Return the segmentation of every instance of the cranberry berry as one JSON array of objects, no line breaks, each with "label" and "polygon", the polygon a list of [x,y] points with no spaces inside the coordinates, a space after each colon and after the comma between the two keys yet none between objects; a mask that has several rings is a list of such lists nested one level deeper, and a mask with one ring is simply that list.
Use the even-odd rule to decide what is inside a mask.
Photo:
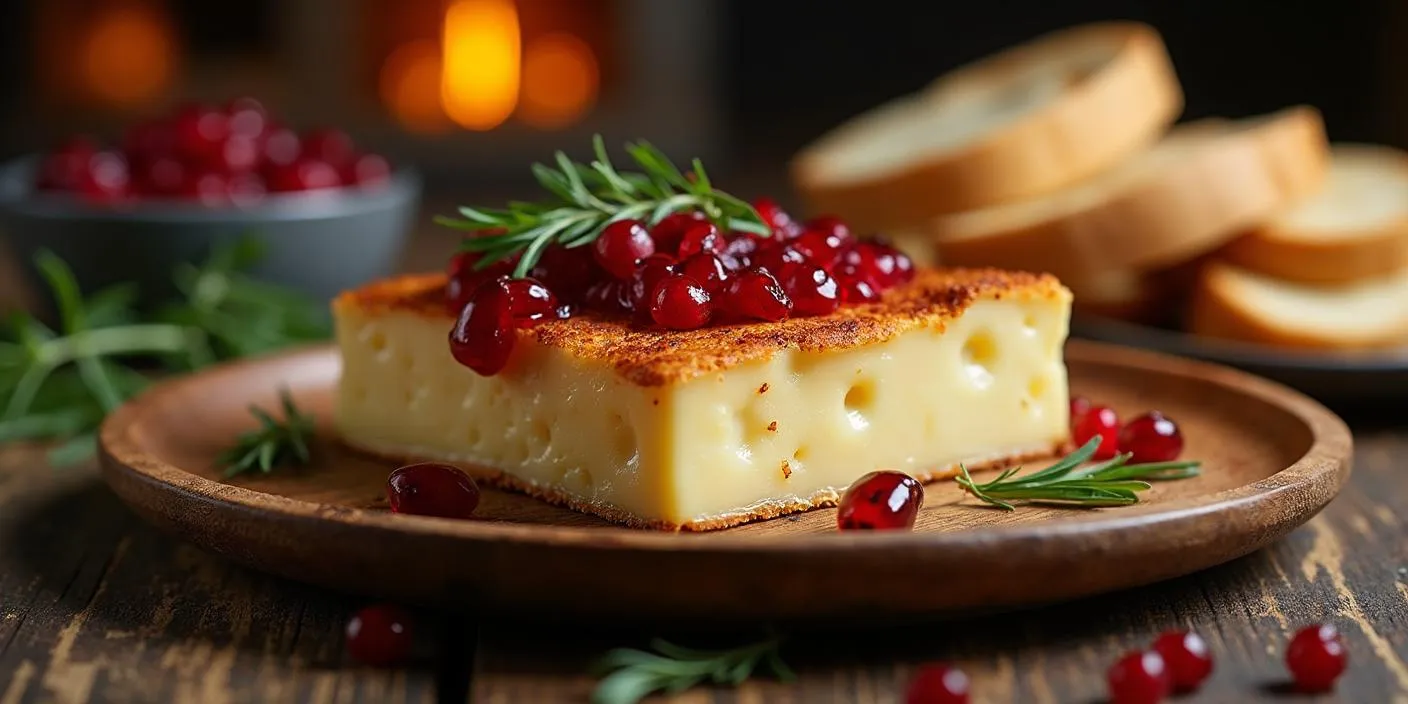
[{"label": "cranberry berry", "polygon": [[890,470],[882,470],[866,474],[850,486],[840,499],[838,513],[838,528],[843,530],[911,530],[923,502],[924,492],[922,485],[914,478],[904,473]]},{"label": "cranberry berry", "polygon": [[696,224],[706,222],[706,218],[703,213],[696,211],[680,211],[666,216],[650,228],[650,234],[654,242],[655,251],[674,252],[679,250],[687,229]]},{"label": "cranberry berry", "polygon": [[392,512],[414,515],[464,519],[470,518],[478,506],[480,499],[480,492],[474,481],[460,469],[449,465],[436,463],[419,463],[400,467],[390,474],[387,484],[387,494]]},{"label": "cranberry berry", "polygon": [[905,697],[906,704],[967,704],[969,700],[969,678],[962,670],[940,663],[934,663],[920,667],[911,681]]},{"label": "cranberry berry", "polygon": [[1176,460],[1183,450],[1183,438],[1177,425],[1158,411],[1151,411],[1128,422],[1118,434],[1119,451],[1132,453],[1131,461],[1135,463],[1164,462]]},{"label": "cranberry berry", "polygon": [[516,326],[513,319],[511,291],[505,278],[484,282],[475,291],[461,312],[449,334],[450,349],[456,361],[483,376],[493,376],[506,365],[516,341]]},{"label": "cranberry berry", "polygon": [[753,319],[772,322],[783,320],[789,316],[792,309],[792,302],[772,274],[764,270],[754,269],[737,275],[731,278],[725,287],[723,297],[723,306],[730,315],[743,319]]},{"label": "cranberry berry", "polygon": [[790,268],[784,276],[783,287],[792,300],[794,314],[806,316],[824,315],[835,311],[840,305],[840,295],[835,282],[823,267],[807,263]]},{"label": "cranberry berry", "polygon": [[638,220],[621,220],[607,224],[593,245],[593,252],[598,263],[608,272],[619,280],[630,280],[639,261],[655,252],[655,245],[644,225]]},{"label": "cranberry berry", "polygon": [[506,283],[509,290],[512,316],[519,327],[530,327],[541,321],[559,317],[559,305],[557,297],[541,282],[531,278],[509,279]]},{"label": "cranberry berry", "polygon": [[650,309],[650,313],[654,321],[662,327],[678,330],[690,330],[702,327],[708,323],[712,311],[709,292],[698,282],[687,275],[675,274],[664,278],[656,288]]},{"label": "cranberry berry", "polygon": [[1084,417],[1092,409],[1093,405],[1090,400],[1082,396],[1071,396],[1069,400],[1069,415],[1070,425],[1074,428]]},{"label": "cranberry berry", "polygon": [[1155,651],[1141,651],[1127,654],[1115,663],[1107,672],[1110,704],[1155,704],[1167,698],[1172,690],[1172,679],[1162,656]]},{"label": "cranberry berry", "polygon": [[1110,459],[1118,454],[1118,439],[1120,424],[1118,416],[1114,410],[1105,406],[1094,406],[1082,416],[1072,429],[1072,439],[1077,445],[1082,447],[1096,437],[1102,438],[1093,456],[1097,460]]},{"label": "cranberry berry", "polygon": [[1317,624],[1303,628],[1294,635],[1287,649],[1285,660],[1296,686],[1300,691],[1309,693],[1329,691],[1347,667],[1347,652],[1343,639],[1335,626],[1328,624]]},{"label": "cranberry berry", "polygon": [[410,654],[412,646],[412,628],[410,615],[401,608],[390,605],[378,605],[363,608],[354,614],[348,622],[345,629],[347,651],[354,659],[363,664],[380,667],[397,664],[406,660]]},{"label": "cranberry berry", "polygon": [[678,247],[678,254],[681,259],[695,255],[705,253],[717,255],[723,253],[726,245],[726,241],[715,225],[709,222],[696,222],[685,229]]},{"label": "cranberry berry", "polygon": [[1180,692],[1187,692],[1197,689],[1213,670],[1213,660],[1207,644],[1198,634],[1185,631],[1163,633],[1153,644],[1153,649],[1160,654],[1170,674],[1173,690]]}]

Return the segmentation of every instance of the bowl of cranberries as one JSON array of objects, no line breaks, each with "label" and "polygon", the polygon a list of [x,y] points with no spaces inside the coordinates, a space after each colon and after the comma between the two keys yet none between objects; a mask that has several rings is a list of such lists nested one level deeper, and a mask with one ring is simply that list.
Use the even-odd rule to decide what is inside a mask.
[{"label": "bowl of cranberries", "polygon": [[255,99],[239,98],[222,105],[186,105],[128,126],[118,138],[105,142],[89,135],[72,136],[42,152],[0,166],[0,231],[16,258],[28,263],[39,248],[49,249],[67,262],[86,291],[119,282],[136,281],[145,300],[159,300],[171,294],[170,272],[179,262],[198,262],[223,241],[252,235],[262,241],[264,254],[253,275],[322,298],[392,272],[414,217],[420,194],[419,178],[412,170],[394,165],[383,156],[361,149],[345,131],[326,127],[298,130],[287,126]]}]

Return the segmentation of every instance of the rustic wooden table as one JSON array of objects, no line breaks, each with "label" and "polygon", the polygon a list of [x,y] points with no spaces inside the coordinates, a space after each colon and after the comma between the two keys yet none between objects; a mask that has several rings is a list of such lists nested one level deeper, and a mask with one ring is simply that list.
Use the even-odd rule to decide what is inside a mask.
[{"label": "rustic wooden table", "polygon": [[[584,671],[596,656],[616,645],[642,645],[651,634],[697,642],[662,623],[655,633],[625,632],[590,623],[530,624],[512,619],[437,615],[420,621],[439,630],[420,634],[425,654],[414,666],[390,671],[358,668],[343,653],[342,625],[358,601],[238,568],[144,525],[105,488],[93,468],[50,468],[37,447],[0,448],[0,704],[24,702],[585,702],[594,684]],[[1217,670],[1201,692],[1180,701],[1213,702],[1281,701],[1287,694],[1282,650],[1290,632],[1302,624],[1323,620],[1339,625],[1348,639],[1351,663],[1335,694],[1321,701],[1408,703],[1408,471],[1399,466],[1408,454],[1408,427],[1375,427],[1351,418],[1357,434],[1357,463],[1349,487],[1316,519],[1266,550],[1206,572],[1137,590],[1037,610],[942,624],[843,632],[820,629],[784,646],[784,656],[800,673],[796,683],[750,682],[736,690],[695,690],[676,698],[677,702],[899,702],[915,663],[937,658],[955,662],[973,677],[974,702],[1096,702],[1103,698],[1105,668],[1124,650],[1147,643],[1167,628],[1194,628],[1205,636],[1217,655]],[[407,268],[433,267],[451,243],[439,240],[411,249]]]}]

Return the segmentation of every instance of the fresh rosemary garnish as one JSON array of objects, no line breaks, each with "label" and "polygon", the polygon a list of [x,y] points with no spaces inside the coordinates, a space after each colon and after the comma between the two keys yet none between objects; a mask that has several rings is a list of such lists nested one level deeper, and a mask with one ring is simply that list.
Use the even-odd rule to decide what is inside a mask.
[{"label": "fresh rosemary garnish", "polygon": [[149,384],[148,372],[186,372],[217,361],[275,350],[293,344],[327,338],[328,328],[314,303],[293,293],[249,278],[239,272],[263,255],[257,240],[245,237],[215,251],[203,266],[183,265],[173,274],[182,298],[147,316],[135,308],[136,290],[128,284],[111,287],[84,298],[69,266],[48,250],[37,253],[34,262],[53,294],[60,322],[57,331],[24,313],[10,313],[7,331],[0,330],[0,443],[27,441],[59,442],[49,453],[49,461],[58,466],[82,461],[93,455],[96,429],[106,413]]},{"label": "fresh rosemary garnish", "polygon": [[234,445],[221,454],[218,461],[224,468],[224,478],[230,478],[246,472],[257,470],[265,474],[271,473],[275,467],[288,463],[307,464],[310,460],[309,440],[314,432],[313,419],[299,410],[286,389],[280,389],[279,393],[283,419],[279,420],[260,407],[252,405],[248,409],[259,421],[261,427],[238,435]]},{"label": "fresh rosemary garnish", "polygon": [[756,210],[744,200],[714,188],[699,159],[694,159],[687,174],[674,165],[665,154],[647,142],[628,143],[624,148],[641,171],[618,171],[609,159],[602,137],[593,137],[594,159],[589,165],[576,162],[560,151],[555,154],[555,167],[535,163],[532,168],[536,180],[552,197],[541,202],[512,202],[502,209],[460,207],[462,219],[437,216],[436,223],[479,234],[466,238],[461,249],[480,253],[476,269],[519,255],[514,277],[525,277],[548,247],[557,243],[570,249],[593,243],[610,222],[637,218],[652,225],[673,213],[697,209],[721,228],[767,236],[771,232]]},{"label": "fresh rosemary garnish", "polygon": [[681,647],[660,639],[650,641],[654,652],[625,648],[609,651],[597,664],[598,674],[607,674],[598,684],[591,697],[592,704],[634,704],[649,694],[660,690],[674,695],[708,680],[715,684],[735,686],[748,679],[761,664],[765,664],[775,677],[783,681],[794,680],[795,674],[781,659],[779,651],[781,636],[727,650],[707,651]]},{"label": "fresh rosemary garnish", "polygon": [[954,479],[966,491],[980,500],[1007,510],[1013,510],[1012,501],[1093,507],[1126,505],[1138,502],[1137,492],[1151,488],[1150,481],[1176,480],[1197,476],[1200,472],[1200,461],[1188,461],[1127,464],[1133,455],[1124,453],[1082,468],[1082,464],[1090,460],[1100,445],[1101,439],[1098,435],[1081,447],[1045,469],[1023,477],[1013,477],[1022,467],[1009,468],[992,481],[980,484],[974,481],[964,466],[960,465],[960,474]]}]

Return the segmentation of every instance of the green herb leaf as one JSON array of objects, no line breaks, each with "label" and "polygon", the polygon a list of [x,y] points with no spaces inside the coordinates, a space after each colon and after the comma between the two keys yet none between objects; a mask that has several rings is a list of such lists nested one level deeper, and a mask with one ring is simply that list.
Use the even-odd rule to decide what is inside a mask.
[{"label": "green herb leaf", "polygon": [[1020,467],[1010,468],[991,481],[981,484],[974,481],[966,468],[960,465],[960,473],[955,479],[958,485],[979,500],[1006,510],[1014,510],[1013,501],[1033,503],[1094,507],[1127,505],[1138,502],[1138,492],[1152,488],[1149,482],[1189,478],[1200,475],[1200,462],[1195,461],[1128,464],[1133,454],[1125,452],[1113,458],[1082,467],[1096,452],[1102,439],[1096,436],[1081,447],[1044,469],[1025,476],[1017,477]]},{"label": "green herb leaf", "polygon": [[505,209],[459,208],[461,219],[437,216],[434,221],[444,226],[473,233],[463,241],[461,249],[481,254],[475,266],[482,269],[497,262],[518,257],[513,276],[524,278],[550,246],[579,247],[594,242],[609,223],[635,217],[653,224],[674,213],[698,210],[721,227],[767,237],[772,233],[755,209],[743,200],[715,188],[698,159],[693,160],[688,174],[680,170],[662,151],[645,141],[626,144],[626,151],[640,171],[619,171],[611,162],[600,134],[593,137],[593,160],[588,164],[577,163],[561,152],[555,153],[553,165],[533,164],[531,173],[550,198],[538,203],[511,202]]},{"label": "green herb leaf", "polygon": [[251,406],[249,411],[259,420],[260,428],[240,434],[233,445],[220,455],[218,461],[224,468],[224,478],[230,478],[253,470],[268,474],[278,466],[288,463],[307,464],[312,460],[308,442],[314,431],[313,419],[299,411],[286,389],[279,389],[280,405],[283,418],[278,420],[262,408]]},{"label": "green herb leaf", "polygon": [[706,681],[719,685],[737,686],[753,675],[760,665],[766,667],[778,680],[789,681],[796,676],[781,660],[779,648],[782,638],[776,637],[727,650],[700,650],[682,647],[660,639],[651,641],[652,652],[626,648],[615,649],[604,655],[594,668],[594,672],[605,675],[592,694],[592,704],[634,704],[649,694],[659,691],[676,694]]}]

